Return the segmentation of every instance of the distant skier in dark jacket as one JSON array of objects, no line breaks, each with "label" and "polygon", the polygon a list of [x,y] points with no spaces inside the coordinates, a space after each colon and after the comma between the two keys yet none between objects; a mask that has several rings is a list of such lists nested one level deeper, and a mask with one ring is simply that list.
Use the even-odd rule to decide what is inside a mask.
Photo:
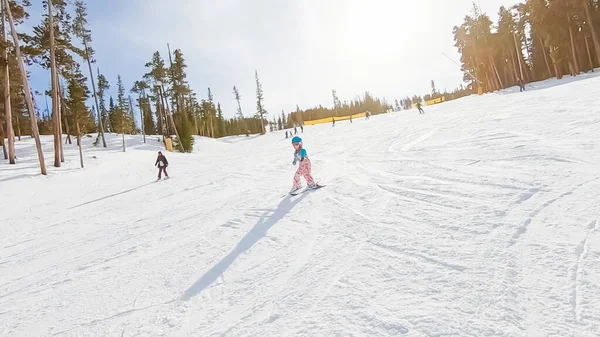
[{"label": "distant skier in dark jacket", "polygon": [[420,114],[424,114],[425,113],[423,109],[422,108],[421,102],[417,102],[416,105],[416,106],[418,109]]},{"label": "distant skier in dark jacket", "polygon": [[168,162],[166,158],[162,153],[163,152],[159,151],[157,159],[154,166],[158,166],[159,171],[157,180],[161,179],[162,172],[164,172],[165,176],[165,180],[169,178],[166,168],[168,167]]},{"label": "distant skier in dark jacket", "polygon": [[518,82],[520,88],[520,92],[526,91],[525,90],[525,85],[524,81],[520,78],[519,77]]}]

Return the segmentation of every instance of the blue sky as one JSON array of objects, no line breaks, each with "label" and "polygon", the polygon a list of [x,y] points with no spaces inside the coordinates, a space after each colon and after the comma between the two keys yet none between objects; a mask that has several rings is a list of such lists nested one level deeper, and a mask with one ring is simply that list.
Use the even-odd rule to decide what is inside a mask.
[{"label": "blue sky", "polygon": [[[252,116],[256,108],[254,73],[257,69],[263,85],[266,109],[273,115],[293,111],[297,103],[302,108],[332,105],[331,90],[336,89],[341,100],[349,100],[367,90],[390,101],[409,95],[429,93],[431,80],[435,80],[439,89],[457,87],[462,81],[462,75],[458,67],[445,58],[443,52],[458,61],[458,55],[453,44],[452,28],[471,12],[472,0],[430,0],[412,1],[390,0],[252,0],[221,0],[217,1],[195,0],[88,0],[89,20],[98,67],[111,83],[111,94],[115,94],[117,75],[121,75],[127,89],[146,72],[144,65],[157,49],[166,60],[168,41],[173,49],[181,49],[187,62],[188,81],[199,97],[206,97],[207,88],[211,87],[216,101],[220,102],[226,116],[234,116],[236,104],[231,90],[235,84],[241,92],[244,115]],[[496,21],[498,7],[514,5],[514,1],[480,0],[478,5]],[[32,88],[42,91],[49,86],[49,73],[32,67]],[[31,11],[32,16],[27,25],[35,25],[41,18],[41,5],[36,5]],[[39,107],[43,108],[42,97],[37,97]]]}]

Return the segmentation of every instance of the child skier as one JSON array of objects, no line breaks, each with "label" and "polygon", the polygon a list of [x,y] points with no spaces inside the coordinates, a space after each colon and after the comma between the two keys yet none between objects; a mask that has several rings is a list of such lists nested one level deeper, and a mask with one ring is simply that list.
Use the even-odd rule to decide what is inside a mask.
[{"label": "child skier", "polygon": [[295,174],[293,187],[291,193],[296,192],[301,189],[300,177],[303,176],[306,180],[308,185],[307,189],[314,189],[318,187],[311,175],[311,163],[307,155],[306,150],[302,148],[302,139],[296,135],[292,140],[292,144],[295,150],[293,164],[295,165],[299,161],[299,166]]},{"label": "child skier", "polygon": [[163,171],[165,175],[165,179],[169,178],[166,168],[168,167],[168,162],[166,158],[162,153],[163,152],[159,151],[157,159],[154,166],[158,166],[159,170],[158,178],[157,181],[161,179],[161,175]]}]

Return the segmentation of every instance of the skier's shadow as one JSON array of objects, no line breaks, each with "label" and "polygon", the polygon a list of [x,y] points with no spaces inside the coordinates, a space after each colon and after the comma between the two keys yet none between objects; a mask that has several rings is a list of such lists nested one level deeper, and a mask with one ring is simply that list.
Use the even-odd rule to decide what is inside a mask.
[{"label": "skier's shadow", "polygon": [[265,236],[272,227],[287,214],[302,200],[308,195],[305,193],[292,201],[292,197],[288,196],[283,199],[275,210],[265,212],[256,224],[244,237],[228,255],[223,258],[209,270],[197,281],[188,289],[182,294],[182,300],[188,300],[205,290],[225,272],[239,256],[246,252]]}]

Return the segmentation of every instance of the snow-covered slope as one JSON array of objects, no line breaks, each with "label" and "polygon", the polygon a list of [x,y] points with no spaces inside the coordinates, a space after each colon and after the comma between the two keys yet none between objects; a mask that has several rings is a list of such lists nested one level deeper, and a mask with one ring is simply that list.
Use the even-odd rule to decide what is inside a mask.
[{"label": "snow-covered slope", "polygon": [[[292,148],[281,131],[253,138],[198,139],[194,154],[167,153],[172,180],[155,182],[154,160],[160,144],[154,136],[141,144],[141,137],[129,137],[127,153],[120,152],[120,136],[109,136],[110,150],[91,149],[92,138],[85,139],[85,170],[79,169],[76,147],[66,146],[67,163],[60,169],[50,168],[48,177],[39,176],[31,140],[18,141],[19,165],[0,164],[0,336],[570,336],[596,336],[600,335],[600,104],[597,98],[600,77],[590,76],[532,84],[524,94],[514,89],[494,94],[474,96],[428,108],[424,116],[412,111],[375,116],[370,119],[304,128],[304,144],[313,163],[313,174],[328,187],[294,197],[287,196],[294,172]],[[51,139],[44,137],[48,165],[52,164]]]}]

